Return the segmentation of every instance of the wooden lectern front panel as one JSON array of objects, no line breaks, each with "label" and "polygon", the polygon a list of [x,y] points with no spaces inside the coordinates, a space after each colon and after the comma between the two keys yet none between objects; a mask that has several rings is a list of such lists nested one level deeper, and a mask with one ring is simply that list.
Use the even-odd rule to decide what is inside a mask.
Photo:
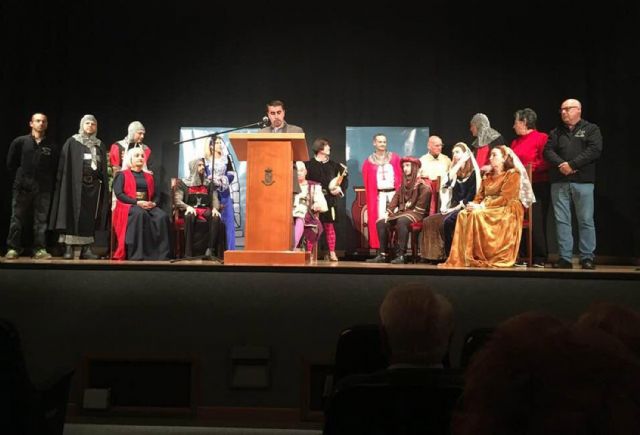
[{"label": "wooden lectern front panel", "polygon": [[247,169],[246,218],[246,250],[289,250],[292,242],[292,223],[293,174],[292,149],[290,141],[263,141],[252,141],[247,148],[247,157],[248,165]]}]

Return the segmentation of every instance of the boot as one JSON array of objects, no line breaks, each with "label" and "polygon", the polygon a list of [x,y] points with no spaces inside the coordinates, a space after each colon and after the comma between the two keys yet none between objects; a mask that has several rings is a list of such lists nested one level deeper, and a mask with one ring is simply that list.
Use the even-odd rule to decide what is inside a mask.
[{"label": "boot", "polygon": [[405,264],[405,255],[404,257],[405,251],[402,249],[398,249],[396,252],[396,257],[389,263],[394,264]]},{"label": "boot", "polygon": [[66,244],[65,247],[65,251],[63,255],[63,259],[68,260],[73,260],[74,258],[74,250],[73,245]]},{"label": "boot", "polygon": [[378,253],[376,256],[376,257],[369,259],[366,260],[366,262],[371,263],[386,263],[387,261],[387,257],[386,253],[382,252],[383,251],[378,251]]},{"label": "boot", "polygon": [[100,258],[99,256],[93,253],[91,249],[91,245],[84,245],[81,250],[80,257],[80,259],[96,260]]}]

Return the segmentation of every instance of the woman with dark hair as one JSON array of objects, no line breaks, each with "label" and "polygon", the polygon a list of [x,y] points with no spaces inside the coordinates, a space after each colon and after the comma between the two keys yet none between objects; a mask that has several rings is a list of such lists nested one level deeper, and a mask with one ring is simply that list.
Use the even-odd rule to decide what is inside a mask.
[{"label": "woman with dark hair", "polygon": [[[531,163],[533,188],[536,198],[536,206],[532,211],[532,225],[533,265],[527,266],[544,267],[547,257],[546,226],[548,210],[550,199],[550,189],[548,167],[543,155],[544,148],[548,140],[548,135],[536,129],[537,114],[532,109],[526,108],[515,111],[513,128],[518,137],[512,141],[511,148],[525,166]],[[525,254],[521,248],[520,256],[524,258]],[[525,263],[520,263],[516,265],[528,265]],[[521,243],[522,248],[527,244]]]},{"label": "woman with dark hair", "polygon": [[518,159],[508,147],[502,145],[493,149],[490,156],[491,170],[483,176],[480,188],[473,201],[468,203],[458,216],[450,254],[445,267],[512,267],[517,257],[522,230],[522,224],[524,212],[523,205],[527,207],[535,200],[525,171]]}]

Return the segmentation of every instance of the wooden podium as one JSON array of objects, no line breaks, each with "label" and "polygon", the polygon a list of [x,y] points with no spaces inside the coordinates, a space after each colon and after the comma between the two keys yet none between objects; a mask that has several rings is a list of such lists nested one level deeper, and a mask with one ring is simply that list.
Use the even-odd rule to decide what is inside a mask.
[{"label": "wooden podium", "polygon": [[293,161],[308,161],[307,146],[304,133],[236,133],[228,136],[240,161],[247,161],[246,192],[245,250],[226,250],[224,256],[224,264],[280,264],[303,265],[309,261],[310,255],[303,251],[291,251],[293,224],[292,209],[293,187]]}]

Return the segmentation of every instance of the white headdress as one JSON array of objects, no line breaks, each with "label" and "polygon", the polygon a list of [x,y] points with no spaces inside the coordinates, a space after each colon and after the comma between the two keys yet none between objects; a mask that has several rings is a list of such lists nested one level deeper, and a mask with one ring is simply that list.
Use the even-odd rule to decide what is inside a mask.
[{"label": "white headdress", "polygon": [[515,167],[520,174],[520,189],[519,198],[522,204],[527,208],[537,201],[536,200],[532,187],[531,181],[529,179],[526,168],[524,166],[521,161],[511,148],[505,146],[509,155],[510,155],[513,161]]},{"label": "white headdress", "polygon": [[473,173],[468,176],[474,176],[476,181],[475,188],[476,194],[480,188],[481,182],[481,173],[476,160],[469,148],[464,142],[459,142],[454,145],[454,147],[459,147],[464,149],[464,152],[461,158],[453,165],[449,171],[449,173],[456,174],[450,182],[442,184],[440,191],[441,211],[445,211],[451,207],[452,191],[457,181],[457,173],[465,164],[470,159],[473,167]]}]

